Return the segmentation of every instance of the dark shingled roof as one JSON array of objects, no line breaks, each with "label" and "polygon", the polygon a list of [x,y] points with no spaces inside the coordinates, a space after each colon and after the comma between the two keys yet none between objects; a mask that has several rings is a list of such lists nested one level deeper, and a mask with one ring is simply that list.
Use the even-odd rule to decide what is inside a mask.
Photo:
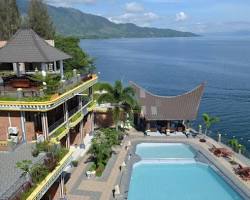
[{"label": "dark shingled roof", "polygon": [[31,29],[19,29],[15,34],[7,43],[5,46],[0,49],[0,63],[13,63],[17,62],[24,63],[31,63],[36,62],[43,63],[52,62],[60,60],[63,60],[71,58],[69,55],[51,46],[43,39],[39,36]]},{"label": "dark shingled roof", "polygon": [[142,109],[141,111],[143,116],[148,120],[192,120],[196,119],[197,114],[202,96],[204,91],[205,83],[202,84],[193,90],[182,95],[169,97],[167,96],[158,96],[153,94],[149,92],[132,82],[130,82],[136,93],[136,97],[137,97]]}]

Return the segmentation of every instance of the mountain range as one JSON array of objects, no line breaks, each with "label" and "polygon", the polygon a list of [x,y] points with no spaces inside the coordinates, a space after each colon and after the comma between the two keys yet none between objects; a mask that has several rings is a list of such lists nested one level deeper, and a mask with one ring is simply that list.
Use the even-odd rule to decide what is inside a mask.
[{"label": "mountain range", "polygon": [[[183,32],[170,29],[165,29],[145,27],[140,27],[134,24],[130,23],[119,24],[111,22],[111,21],[104,17],[91,14],[84,13],[79,10],[73,8],[57,7],[48,5],[48,12],[52,19],[58,33],[67,36],[75,36],[81,38],[130,38],[135,37],[135,38],[158,37],[190,37],[197,36],[196,34],[189,32]],[[17,0],[18,7],[22,15],[26,15],[28,8],[28,0]]]}]

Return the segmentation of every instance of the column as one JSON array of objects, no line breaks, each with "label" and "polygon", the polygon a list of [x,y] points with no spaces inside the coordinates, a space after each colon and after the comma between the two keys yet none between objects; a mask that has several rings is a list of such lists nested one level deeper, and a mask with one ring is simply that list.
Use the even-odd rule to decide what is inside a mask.
[{"label": "column", "polygon": [[17,63],[12,63],[13,68],[13,72],[17,74]]},{"label": "column", "polygon": [[83,146],[84,146],[84,138],[83,127],[84,129],[83,119],[80,123],[80,128],[79,126],[80,132],[80,147]]},{"label": "column", "polygon": [[60,60],[60,68],[61,80],[65,79],[64,78],[64,69],[62,68],[64,68],[63,64],[63,60]]},{"label": "column", "polygon": [[149,130],[150,128],[150,122],[148,121],[146,121],[146,130]]},{"label": "column", "polygon": [[170,121],[167,121],[167,128],[166,133],[167,135],[170,134]]},{"label": "column", "polygon": [[56,73],[57,69],[57,64],[55,60],[54,62],[54,70]]},{"label": "column", "polygon": [[48,113],[44,112],[43,111],[41,119],[42,121],[42,127],[43,135],[45,140],[48,140],[49,131],[48,127],[48,123],[47,114]]},{"label": "column", "polygon": [[60,176],[59,188],[60,186],[60,198],[64,198],[65,195],[63,194],[65,194],[64,189],[64,177],[62,173]]},{"label": "column", "polygon": [[66,136],[66,148],[68,148],[69,150],[70,146],[70,131]]},{"label": "column", "polygon": [[18,63],[14,63],[16,66],[16,74],[19,78],[21,76],[20,67]]},{"label": "column", "polygon": [[92,113],[94,112],[90,113],[91,127],[91,135],[93,135],[94,131],[94,113]]},{"label": "column", "polygon": [[20,112],[21,124],[22,138],[22,142],[25,143],[27,143],[26,137],[26,133],[25,120],[25,112],[23,111]]},{"label": "column", "polygon": [[[69,119],[68,108],[67,103],[66,101],[63,105],[64,111],[64,119],[66,123],[66,126],[69,130]],[[70,130],[69,132],[66,136],[66,148],[70,148]]]},{"label": "column", "polygon": [[46,64],[44,63],[41,64],[42,76],[46,77],[44,76],[46,76]]},{"label": "column", "polygon": [[66,101],[63,105],[64,115],[64,119],[67,124],[67,127],[69,125],[68,122],[69,115],[68,112],[68,108],[67,103]]},{"label": "column", "polygon": [[79,102],[78,106],[79,104],[79,109],[81,109],[83,105],[82,104],[82,96],[80,95],[78,95],[78,104]]}]

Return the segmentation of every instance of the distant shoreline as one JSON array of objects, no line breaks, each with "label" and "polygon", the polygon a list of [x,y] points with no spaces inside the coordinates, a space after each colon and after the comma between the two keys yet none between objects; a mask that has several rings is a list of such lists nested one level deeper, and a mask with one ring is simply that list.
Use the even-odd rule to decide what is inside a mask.
[{"label": "distant shoreline", "polygon": [[201,35],[195,34],[197,35],[189,36],[178,36],[162,37],[156,37],[158,36],[152,37],[90,37],[76,36],[71,35],[73,36],[71,37],[77,37],[77,38],[82,40],[87,39],[92,39],[96,40],[101,39],[99,40],[106,39],[148,39],[153,38],[151,39],[160,38],[188,38],[199,37],[203,37],[203,35]]}]

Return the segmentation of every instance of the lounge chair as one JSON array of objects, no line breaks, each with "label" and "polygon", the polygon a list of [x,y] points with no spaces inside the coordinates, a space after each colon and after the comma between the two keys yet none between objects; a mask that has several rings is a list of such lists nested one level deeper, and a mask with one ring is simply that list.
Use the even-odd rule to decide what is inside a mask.
[{"label": "lounge chair", "polygon": [[247,181],[250,180],[250,167],[243,167],[240,165],[239,164],[238,168],[234,169],[235,173],[240,176],[243,180]]},{"label": "lounge chair", "polygon": [[235,173],[236,173],[240,170],[244,168],[241,164],[237,164],[239,165],[235,168],[234,169]]},{"label": "lounge chair", "polygon": [[213,147],[209,149],[212,153],[218,157],[224,157],[228,158],[232,156],[233,153],[229,150],[226,148],[217,148],[217,147],[213,145]]},{"label": "lounge chair", "polygon": [[161,127],[161,133],[165,133],[166,135],[166,127]]},{"label": "lounge chair", "polygon": [[246,167],[246,168],[239,170],[238,174],[239,174],[242,179],[246,181],[250,180],[250,167]]}]

